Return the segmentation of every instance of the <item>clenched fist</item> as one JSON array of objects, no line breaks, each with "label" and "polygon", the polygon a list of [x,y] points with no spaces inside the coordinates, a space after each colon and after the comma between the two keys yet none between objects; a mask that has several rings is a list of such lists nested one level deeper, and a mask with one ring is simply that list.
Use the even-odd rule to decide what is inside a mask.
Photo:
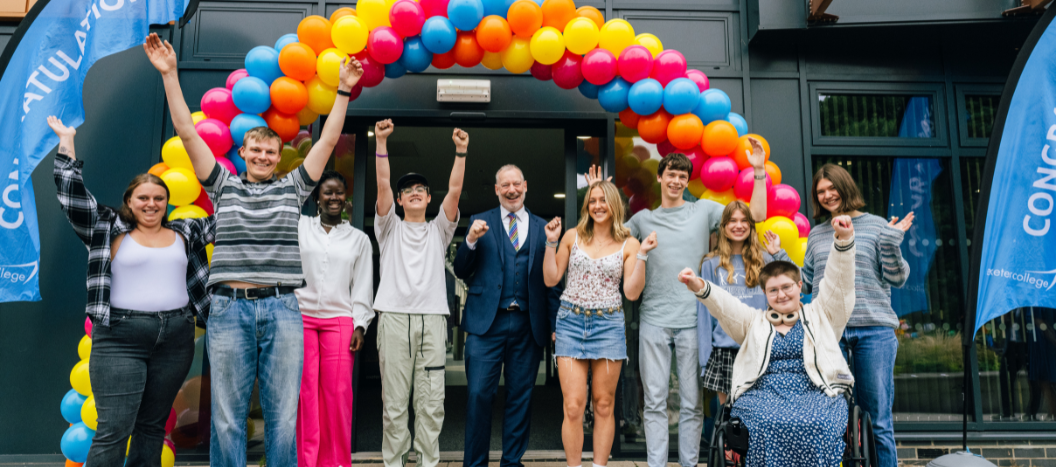
[{"label": "clenched fist", "polygon": [[470,227],[466,239],[469,242],[475,242],[490,229],[487,224],[483,219],[476,219]]},{"label": "clenched fist", "polygon": [[562,222],[560,217],[554,217],[545,227],[545,231],[546,237],[548,242],[553,243],[559,241],[561,236],[562,228]]},{"label": "clenched fist", "polygon": [[640,250],[639,250],[642,254],[646,254],[650,251],[657,247],[657,236],[655,230],[641,242]]},{"label": "clenched fist", "polygon": [[456,152],[462,153],[467,151],[469,140],[468,133],[456,127],[453,132],[452,139],[455,144],[456,148]]},{"label": "clenched fist", "polygon": [[842,240],[850,238],[854,235],[854,227],[851,218],[846,215],[833,217],[831,223],[836,232],[836,238]]}]

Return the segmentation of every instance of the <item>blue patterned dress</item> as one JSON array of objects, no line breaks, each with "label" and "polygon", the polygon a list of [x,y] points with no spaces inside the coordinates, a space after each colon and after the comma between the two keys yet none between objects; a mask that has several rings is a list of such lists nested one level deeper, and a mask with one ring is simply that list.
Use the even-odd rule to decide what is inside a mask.
[{"label": "blue patterned dress", "polygon": [[845,444],[843,438],[847,426],[848,408],[844,396],[829,397],[809,379],[803,363],[803,346],[804,332],[800,322],[784,335],[775,333],[769,364],[765,372],[754,385],[734,402],[731,415],[742,419],[749,431],[749,449],[746,460],[747,466],[796,466],[811,467],[840,465]]}]

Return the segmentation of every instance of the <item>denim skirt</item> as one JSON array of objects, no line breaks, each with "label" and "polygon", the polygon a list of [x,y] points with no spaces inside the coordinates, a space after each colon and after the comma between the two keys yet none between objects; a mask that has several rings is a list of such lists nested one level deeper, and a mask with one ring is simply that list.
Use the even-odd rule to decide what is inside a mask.
[{"label": "denim skirt", "polygon": [[569,357],[581,360],[627,360],[625,322],[625,316],[622,308],[610,308],[590,309],[578,306],[563,300],[557,315],[555,357]]}]

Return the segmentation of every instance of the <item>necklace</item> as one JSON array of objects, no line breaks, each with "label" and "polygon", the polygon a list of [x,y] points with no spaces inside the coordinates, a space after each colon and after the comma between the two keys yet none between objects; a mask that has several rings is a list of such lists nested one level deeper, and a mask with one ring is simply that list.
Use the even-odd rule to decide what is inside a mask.
[{"label": "necklace", "polygon": [[333,228],[339,225],[346,223],[348,221],[342,220],[336,224],[331,225],[324,222],[320,219],[320,223],[323,227],[328,228]]}]

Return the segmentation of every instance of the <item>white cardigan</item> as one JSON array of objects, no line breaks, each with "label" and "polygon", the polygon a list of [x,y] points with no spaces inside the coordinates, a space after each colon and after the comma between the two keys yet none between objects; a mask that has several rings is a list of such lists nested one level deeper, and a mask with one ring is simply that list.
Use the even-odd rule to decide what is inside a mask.
[{"label": "white cardigan", "polygon": [[[800,321],[804,327],[803,360],[806,371],[812,382],[832,398],[853,388],[854,379],[839,347],[839,341],[853,310],[855,299],[855,245],[853,236],[847,240],[834,240],[821,286],[814,288],[820,291],[811,303],[801,306]],[[735,400],[751,388],[768,367],[772,344],[776,332],[774,326],[765,319],[764,311],[749,307],[724,290],[705,281],[705,287],[696,293],[698,299],[720,323],[722,327],[741,347],[733,365],[731,400]]]}]

